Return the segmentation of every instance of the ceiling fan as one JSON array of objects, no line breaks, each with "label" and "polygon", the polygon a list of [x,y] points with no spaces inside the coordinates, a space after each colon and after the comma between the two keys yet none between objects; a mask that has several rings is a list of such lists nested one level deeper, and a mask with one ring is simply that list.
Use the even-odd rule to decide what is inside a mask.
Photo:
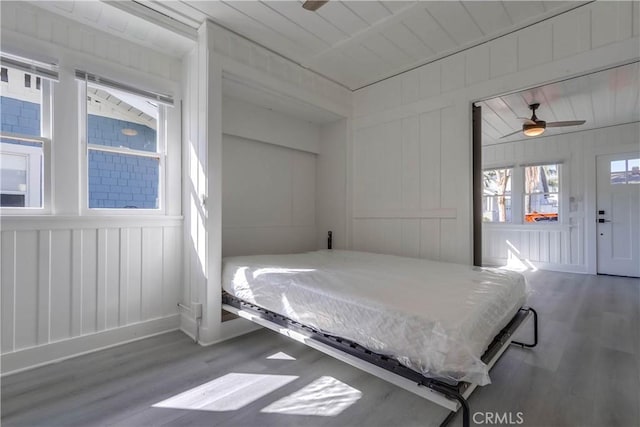
[{"label": "ceiling fan", "polygon": [[303,3],[302,7],[307,10],[314,11],[315,11],[328,2],[330,0],[308,0]]},{"label": "ceiling fan", "polygon": [[517,118],[524,121],[522,129],[508,134],[501,137],[501,139],[514,135],[522,131],[525,136],[532,137],[541,135],[545,132],[546,128],[557,127],[577,126],[585,123],[585,120],[566,121],[546,122],[537,118],[536,113],[536,109],[538,109],[540,105],[539,103],[535,103],[528,106],[532,111],[532,118],[527,118],[519,117]]}]

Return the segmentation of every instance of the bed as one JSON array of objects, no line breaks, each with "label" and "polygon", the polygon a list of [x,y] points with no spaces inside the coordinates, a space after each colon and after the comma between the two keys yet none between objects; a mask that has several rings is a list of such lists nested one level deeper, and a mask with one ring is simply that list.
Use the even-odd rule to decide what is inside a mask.
[{"label": "bed", "polygon": [[[223,302],[226,309],[291,337],[291,332],[302,334],[305,343],[384,378],[396,384],[415,392],[416,384],[429,391],[424,397],[448,407],[454,412],[463,407],[463,423],[468,424],[468,409],[465,399],[476,386],[490,384],[489,369],[511,342],[513,333],[532,315],[537,317],[532,309],[524,307],[527,295],[526,281],[521,274],[501,269],[481,268],[395,256],[351,251],[324,250],[299,254],[228,257],[223,260]],[[434,393],[442,395],[452,404],[434,399]],[[402,386],[400,378],[409,382]]]}]

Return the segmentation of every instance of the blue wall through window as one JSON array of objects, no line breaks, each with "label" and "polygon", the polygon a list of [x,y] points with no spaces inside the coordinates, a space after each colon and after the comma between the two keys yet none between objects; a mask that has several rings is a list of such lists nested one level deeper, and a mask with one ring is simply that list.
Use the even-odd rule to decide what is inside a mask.
[{"label": "blue wall through window", "polygon": [[[93,150],[89,150],[89,208],[124,208],[157,209],[158,205],[159,159],[154,158]],[[144,125],[111,118],[92,115],[88,115],[88,139],[90,144],[118,147],[125,147],[136,150],[156,152],[157,148],[156,131]],[[131,129],[136,131],[134,135],[124,135],[122,129]]]},{"label": "blue wall through window", "polygon": [[40,136],[41,132],[41,108],[40,104],[21,100],[9,97],[0,96],[0,108],[1,112],[0,131],[32,136]]},{"label": "blue wall through window", "polygon": [[[88,140],[90,144],[129,148],[142,151],[157,152],[157,135],[155,130],[147,126],[141,124],[100,116],[89,114],[87,126],[88,136]],[[127,129],[135,131],[136,135],[126,135],[122,131]]]}]

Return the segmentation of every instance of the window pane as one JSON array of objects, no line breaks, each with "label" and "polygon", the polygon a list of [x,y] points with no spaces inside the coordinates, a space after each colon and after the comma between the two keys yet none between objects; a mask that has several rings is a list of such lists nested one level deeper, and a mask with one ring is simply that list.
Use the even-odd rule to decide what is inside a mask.
[{"label": "window pane", "polygon": [[510,194],[511,190],[511,169],[495,169],[491,170],[486,170],[483,172],[484,176],[484,195],[493,195]]},{"label": "window pane", "polygon": [[[157,131],[159,106],[139,96],[113,89],[87,85],[87,141],[91,145],[158,153]],[[89,181],[89,208],[110,208],[159,209],[159,159],[126,153],[118,153],[103,151],[97,148],[89,149],[88,169]]]},{"label": "window pane", "polygon": [[97,88],[89,85],[87,89],[87,109],[88,113],[87,124],[87,134],[89,144],[101,145],[113,147],[120,147],[151,152],[158,152],[157,141],[158,106],[141,97],[110,89]]},{"label": "window pane", "polygon": [[525,167],[525,193],[538,193],[559,192],[559,182],[558,165],[553,164],[551,165],[545,165]]},{"label": "window pane", "polygon": [[28,88],[25,84],[25,76],[30,76],[28,73],[8,67],[2,67],[7,70],[6,75],[6,81],[4,77],[0,83],[0,131],[7,132],[29,136],[41,136],[41,113],[42,95],[41,90],[32,85]]},{"label": "window pane", "polygon": [[610,161],[610,184],[626,184],[626,160],[618,160],[616,161]]},{"label": "window pane", "polygon": [[38,143],[3,138],[0,143],[0,207],[25,207],[38,208],[42,207],[42,200],[43,152],[42,144]]},{"label": "window pane", "polygon": [[550,194],[537,194],[525,195],[525,222],[539,222],[558,221],[559,194]]},{"label": "window pane", "polygon": [[511,196],[485,196],[483,199],[483,221],[488,222],[511,222],[512,217],[511,202]]},{"label": "window pane", "polygon": [[628,159],[627,162],[627,182],[630,183],[640,184],[640,159]]},{"label": "window pane", "polygon": [[95,150],[89,150],[89,208],[124,208],[155,209],[159,207],[158,193],[159,171],[159,160],[155,158],[106,152]]}]

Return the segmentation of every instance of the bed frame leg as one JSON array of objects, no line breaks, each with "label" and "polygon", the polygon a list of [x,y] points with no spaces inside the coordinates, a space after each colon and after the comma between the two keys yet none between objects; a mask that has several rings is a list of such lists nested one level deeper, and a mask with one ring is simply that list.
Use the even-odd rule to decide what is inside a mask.
[{"label": "bed frame leg", "polygon": [[[468,403],[464,397],[459,393],[451,389],[445,389],[438,387],[431,387],[435,390],[443,394],[450,398],[458,401],[461,405],[463,422],[463,427],[470,427],[470,409]],[[440,427],[444,427],[448,425],[451,421],[457,412],[452,410],[448,415],[443,421],[440,425]]]},{"label": "bed frame leg", "polygon": [[536,346],[538,342],[538,315],[536,311],[532,308],[528,307],[530,308],[527,309],[533,313],[533,317],[534,325],[533,324],[534,332],[534,341],[532,344],[519,342],[515,341],[512,341],[513,344],[518,345],[524,348],[524,347],[531,348]]}]

